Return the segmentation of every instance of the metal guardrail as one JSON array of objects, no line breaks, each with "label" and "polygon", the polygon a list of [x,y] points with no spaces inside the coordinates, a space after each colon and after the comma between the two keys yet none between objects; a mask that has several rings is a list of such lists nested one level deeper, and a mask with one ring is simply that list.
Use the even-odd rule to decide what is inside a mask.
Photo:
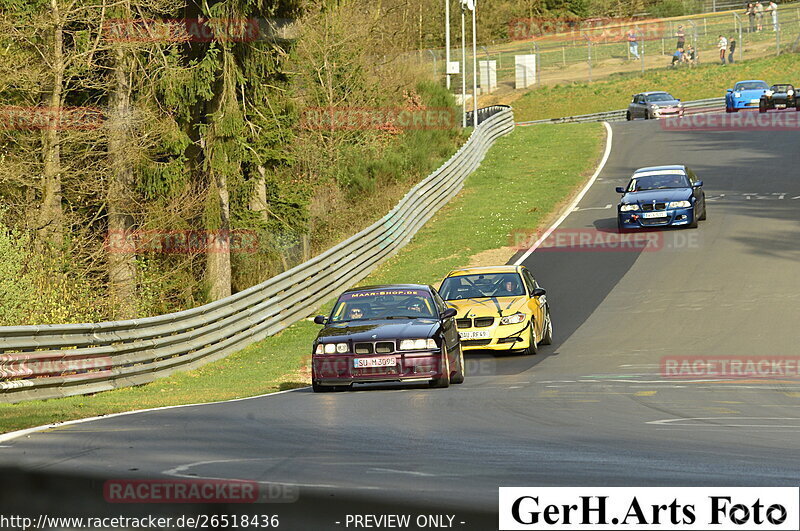
[{"label": "metal guardrail", "polygon": [[[524,126],[536,124],[551,123],[559,124],[562,123],[577,123],[611,121],[625,121],[627,109],[616,110],[597,113],[556,118],[521,122],[516,122],[516,126]],[[725,103],[725,97],[713,98],[683,102],[684,109],[693,111],[685,114],[693,114],[710,110],[723,110]]]},{"label": "metal guardrail", "polygon": [[[485,120],[504,109],[509,107],[502,105],[495,105],[491,106],[477,109],[478,117],[478,125],[482,124]],[[474,111],[469,111],[465,113],[466,117],[466,124],[469,126],[475,125],[473,123],[473,117]]]},{"label": "metal guardrail", "polygon": [[180,370],[188,370],[218,359],[277,332],[310,315],[322,304],[342,290],[362,280],[381,263],[401,249],[435,213],[461,190],[466,177],[476,169],[495,139],[512,131],[514,127],[513,112],[508,105],[479,109],[479,124],[462,147],[436,171],[412,188],[388,214],[367,228],[318,256],[262,283],[231,296],[197,308],[160,316],[123,321],[79,324],[0,327],[0,403],[85,394],[146,383]]}]

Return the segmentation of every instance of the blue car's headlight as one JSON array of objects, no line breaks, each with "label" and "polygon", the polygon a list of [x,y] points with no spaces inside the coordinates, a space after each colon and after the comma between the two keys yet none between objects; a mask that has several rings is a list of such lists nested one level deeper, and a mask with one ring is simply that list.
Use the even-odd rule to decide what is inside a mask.
[{"label": "blue car's headlight", "polygon": [[686,208],[691,207],[691,203],[688,201],[674,201],[669,203],[668,207],[671,208]]},{"label": "blue car's headlight", "polygon": [[622,204],[620,208],[620,211],[634,211],[639,210],[639,205],[637,204]]},{"label": "blue car's headlight", "polygon": [[739,98],[741,97],[741,93],[739,92],[734,92],[734,97]]}]

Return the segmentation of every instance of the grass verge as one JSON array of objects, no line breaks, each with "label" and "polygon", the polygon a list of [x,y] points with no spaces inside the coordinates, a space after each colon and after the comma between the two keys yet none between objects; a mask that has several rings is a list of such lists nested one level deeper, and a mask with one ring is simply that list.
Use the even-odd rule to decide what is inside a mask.
[{"label": "grass verge", "polygon": [[639,74],[617,74],[607,80],[593,83],[577,83],[544,87],[529,92],[514,102],[515,120],[526,121],[600,112],[627,108],[632,94],[650,90],[664,90],[685,101],[724,96],[727,88],[732,88],[736,81],[751,79],[762,79],[771,84],[784,82],[791,83],[800,76],[800,62],[797,54],[784,54],[777,57],[742,62],[724,66],[716,63],[699,65],[693,68],[666,69],[646,72],[643,76]]},{"label": "grass verge", "polygon": [[[480,168],[468,178],[463,192],[436,215],[400,253],[387,262],[363,283],[418,282],[436,284],[452,268],[466,265],[474,254],[509,245],[509,235],[514,228],[536,228],[583,182],[599,160],[605,142],[602,124],[571,124],[518,128],[509,136],[499,139],[484,160]],[[95,395],[0,405],[0,431],[4,432],[38,425],[137,409],[246,397],[307,385],[308,381],[305,365],[311,343],[319,327],[303,320],[280,333],[226,358],[193,371],[174,375],[143,386],[100,393]]]}]

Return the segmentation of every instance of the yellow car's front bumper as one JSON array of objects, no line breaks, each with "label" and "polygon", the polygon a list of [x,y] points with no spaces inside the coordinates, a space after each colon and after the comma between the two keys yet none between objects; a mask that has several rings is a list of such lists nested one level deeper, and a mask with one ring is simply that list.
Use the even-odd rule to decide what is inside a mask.
[{"label": "yellow car's front bumper", "polygon": [[489,337],[473,339],[463,337],[467,334],[462,334],[461,344],[463,351],[474,350],[493,350],[504,351],[525,349],[530,347],[530,325],[531,321],[529,317],[525,322],[512,325],[500,325],[496,324],[490,327],[484,327],[458,328],[459,333],[467,333],[489,331]]}]

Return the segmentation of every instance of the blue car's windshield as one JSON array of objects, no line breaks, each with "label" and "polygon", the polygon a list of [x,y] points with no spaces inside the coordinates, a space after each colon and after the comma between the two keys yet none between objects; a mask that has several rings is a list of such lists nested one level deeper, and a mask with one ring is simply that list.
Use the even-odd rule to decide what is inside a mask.
[{"label": "blue car's windshield", "polygon": [[760,81],[751,81],[747,82],[741,82],[736,84],[734,88],[735,91],[756,90],[766,90],[769,88],[766,82]]},{"label": "blue car's windshield", "polygon": [[330,322],[344,322],[375,319],[410,318],[431,318],[436,316],[434,301],[428,291],[416,289],[384,288],[351,292],[347,292],[341,295],[335,305],[330,318]]},{"label": "blue car's windshield", "polygon": [[445,279],[440,287],[440,293],[445,300],[456,300],[472,298],[513,296],[525,296],[525,289],[518,273],[496,273],[494,274],[477,274],[453,276]]},{"label": "blue car's windshield", "polygon": [[642,176],[640,177],[634,176],[626,189],[630,192],[658,189],[681,188],[685,188],[691,186],[686,176],[678,173],[664,174]]}]

